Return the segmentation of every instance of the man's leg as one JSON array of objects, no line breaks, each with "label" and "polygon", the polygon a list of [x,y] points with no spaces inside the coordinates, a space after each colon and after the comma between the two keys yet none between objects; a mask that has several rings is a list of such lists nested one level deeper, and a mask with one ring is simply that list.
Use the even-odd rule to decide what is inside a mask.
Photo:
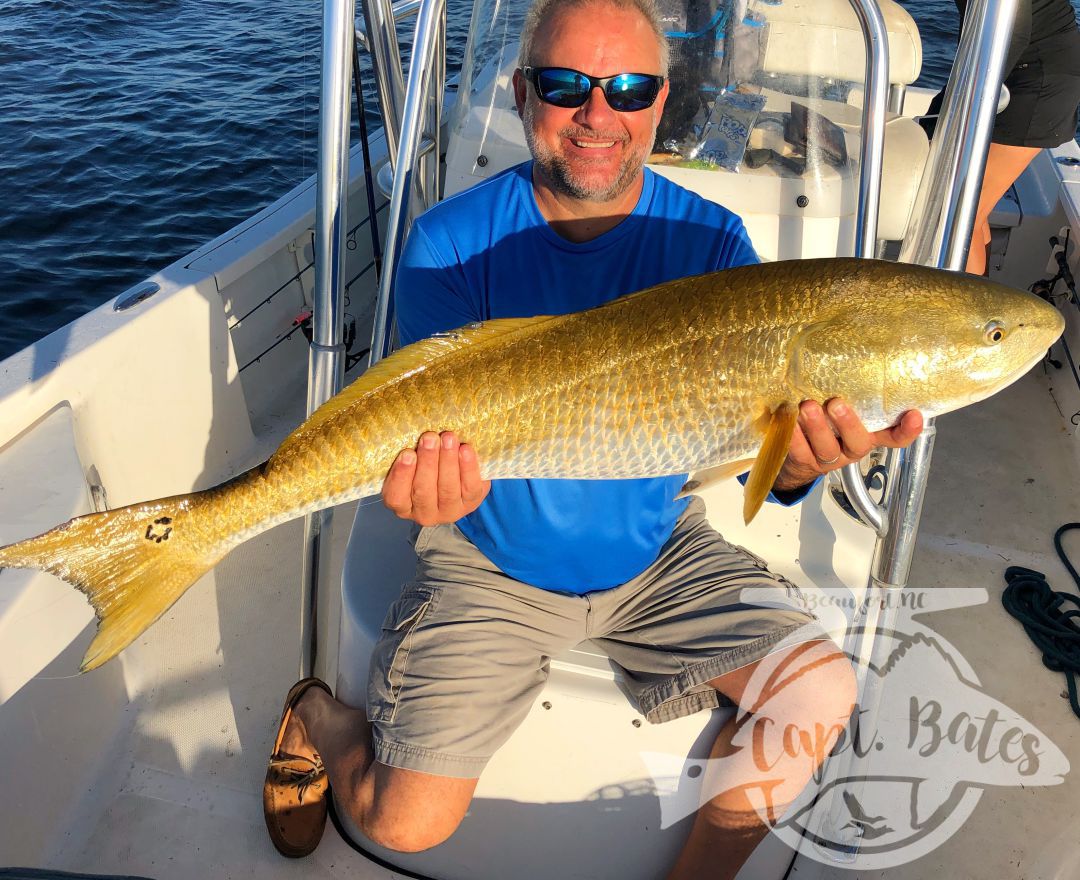
[{"label": "man's leg", "polygon": [[499,571],[452,525],[422,530],[416,545],[419,556],[416,580],[406,585],[387,613],[372,655],[365,710],[346,707],[317,686],[309,688],[295,706],[279,751],[303,758],[322,757],[337,804],[372,841],[398,851],[420,851],[447,840],[464,817],[484,765],[524,719],[548,676],[547,658],[586,638],[587,600],[525,586]]},{"label": "man's leg", "polygon": [[[667,880],[732,880],[787,807],[793,801],[834,746],[847,723],[856,701],[856,683],[849,659],[829,640],[816,640],[777,650],[764,658],[713,679],[710,684],[738,704],[740,710],[723,727],[710,753],[710,759],[724,759],[720,768],[711,760],[701,790],[719,793],[700,808],[686,844]],[[793,756],[781,746],[785,740],[804,743],[804,750]],[[751,749],[732,744],[741,730],[740,743],[752,743]]]},{"label": "man's leg", "polygon": [[[660,723],[717,705],[717,690],[741,707],[740,716],[724,725],[710,755],[701,789],[708,802],[701,807],[683,853],[669,875],[670,880],[733,878],[767,831],[768,804],[773,804],[773,822],[795,798],[845,726],[856,696],[852,667],[811,612],[793,584],[769,570],[766,561],[724,539],[709,525],[703,500],[693,497],[655,563],[644,574],[613,590],[593,595],[594,639],[624,672],[624,679],[649,722]],[[797,743],[803,730],[809,737],[808,754],[789,758],[783,754],[784,726]]]},{"label": "man's leg", "polygon": [[466,812],[478,780],[440,776],[387,766],[372,760],[371,727],[363,710],[350,708],[335,700],[321,688],[308,689],[295,707],[282,742],[282,751],[303,757],[320,755],[327,770],[337,805],[348,813],[354,824],[372,841],[387,848],[402,852],[416,852],[440,844],[455,831]]}]

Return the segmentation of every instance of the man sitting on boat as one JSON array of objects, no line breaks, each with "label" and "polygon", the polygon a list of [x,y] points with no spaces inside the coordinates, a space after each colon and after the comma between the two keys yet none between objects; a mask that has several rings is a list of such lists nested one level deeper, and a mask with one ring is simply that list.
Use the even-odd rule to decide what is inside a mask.
[{"label": "man sitting on boat", "polygon": [[[426,434],[394,463],[383,488],[384,502],[396,513],[419,524],[417,574],[391,609],[373,658],[367,712],[336,703],[323,683],[306,679],[290,691],[265,790],[268,829],[279,851],[296,857],[315,849],[325,823],[327,782],[333,785],[337,804],[372,841],[399,851],[422,851],[450,837],[464,816],[484,765],[523,719],[546,681],[549,658],[589,637],[611,655],[647,719],[655,724],[716,705],[722,693],[748,713],[724,726],[711,755],[729,757],[720,794],[703,806],[670,878],[733,877],[815,769],[806,755],[782,757],[764,780],[749,754],[730,747],[735,731],[758,711],[767,711],[777,727],[831,731],[818,753],[827,755],[853,709],[856,683],[849,663],[812,615],[782,598],[794,589],[751,554],[729,544],[708,525],[700,498],[674,500],[686,477],[612,481],[481,480],[476,451],[447,434]],[[666,42],[652,0],[536,0],[524,27],[514,93],[533,159],[439,204],[415,223],[401,260],[396,313],[403,344],[484,319],[577,311],[667,280],[758,261],[740,218],[645,169],[668,90]],[[859,459],[876,446],[906,446],[922,430],[919,414],[908,412],[896,428],[869,434],[853,411],[835,401],[803,403],[791,449],[774,487],[774,501],[796,503],[820,475]],[[791,683],[764,708],[754,700],[751,679],[782,667]],[[744,588],[775,589],[779,601],[763,608],[740,601]]]}]

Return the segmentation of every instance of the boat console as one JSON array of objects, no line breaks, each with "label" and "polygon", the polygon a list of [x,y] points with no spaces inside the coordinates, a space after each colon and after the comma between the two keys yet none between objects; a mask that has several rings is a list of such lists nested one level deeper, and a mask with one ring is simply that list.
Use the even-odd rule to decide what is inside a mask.
[{"label": "boat console", "polygon": [[[736,22],[738,3],[712,3],[694,19],[687,9],[702,5],[677,0],[683,16],[670,24],[679,31],[668,39],[672,50],[671,93],[650,163],[653,170],[741,215],[759,255],[768,260],[833,256],[853,252],[859,191],[861,124],[865,54],[862,32],[849,0],[751,1]],[[477,1],[495,17],[474,14],[474,22],[492,21],[487,30],[474,31],[449,125],[445,178],[447,197],[530,157],[513,101],[512,74],[518,63],[517,29],[504,5]],[[892,111],[886,119],[878,239],[901,240],[908,223],[928,151],[927,135],[913,119]],[[880,2],[889,40],[889,82],[896,97],[920,75],[922,55],[918,29],[908,12],[893,0]]]}]

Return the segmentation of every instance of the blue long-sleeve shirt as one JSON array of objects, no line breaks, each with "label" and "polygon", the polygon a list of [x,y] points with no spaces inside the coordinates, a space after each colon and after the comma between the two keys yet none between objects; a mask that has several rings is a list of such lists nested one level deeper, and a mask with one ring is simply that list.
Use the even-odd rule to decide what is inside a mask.
[{"label": "blue long-sleeve shirt", "polygon": [[[415,223],[401,257],[396,287],[396,316],[403,345],[473,322],[496,318],[562,314],[600,305],[612,299],[672,279],[759,261],[738,216],[646,170],[643,190],[634,212],[607,233],[584,243],[573,243],[558,236],[540,214],[532,188],[530,163],[524,163],[436,205]],[[458,522],[460,529],[491,561],[512,577],[541,588],[579,594],[614,587],[637,575],[655,560],[688,501],[675,499],[688,475],[620,480],[496,480],[481,507]]]}]

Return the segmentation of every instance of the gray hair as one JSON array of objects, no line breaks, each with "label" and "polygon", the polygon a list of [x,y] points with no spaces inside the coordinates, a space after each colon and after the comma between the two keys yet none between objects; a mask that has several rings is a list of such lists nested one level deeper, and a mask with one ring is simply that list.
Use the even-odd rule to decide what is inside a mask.
[{"label": "gray hair", "polygon": [[519,67],[530,66],[533,45],[536,32],[541,23],[562,9],[583,8],[593,5],[611,5],[623,10],[636,11],[643,16],[658,39],[660,54],[660,74],[667,77],[669,66],[669,50],[664,27],[660,19],[660,14],[655,0],[534,0],[527,14],[521,34],[519,54]]}]

